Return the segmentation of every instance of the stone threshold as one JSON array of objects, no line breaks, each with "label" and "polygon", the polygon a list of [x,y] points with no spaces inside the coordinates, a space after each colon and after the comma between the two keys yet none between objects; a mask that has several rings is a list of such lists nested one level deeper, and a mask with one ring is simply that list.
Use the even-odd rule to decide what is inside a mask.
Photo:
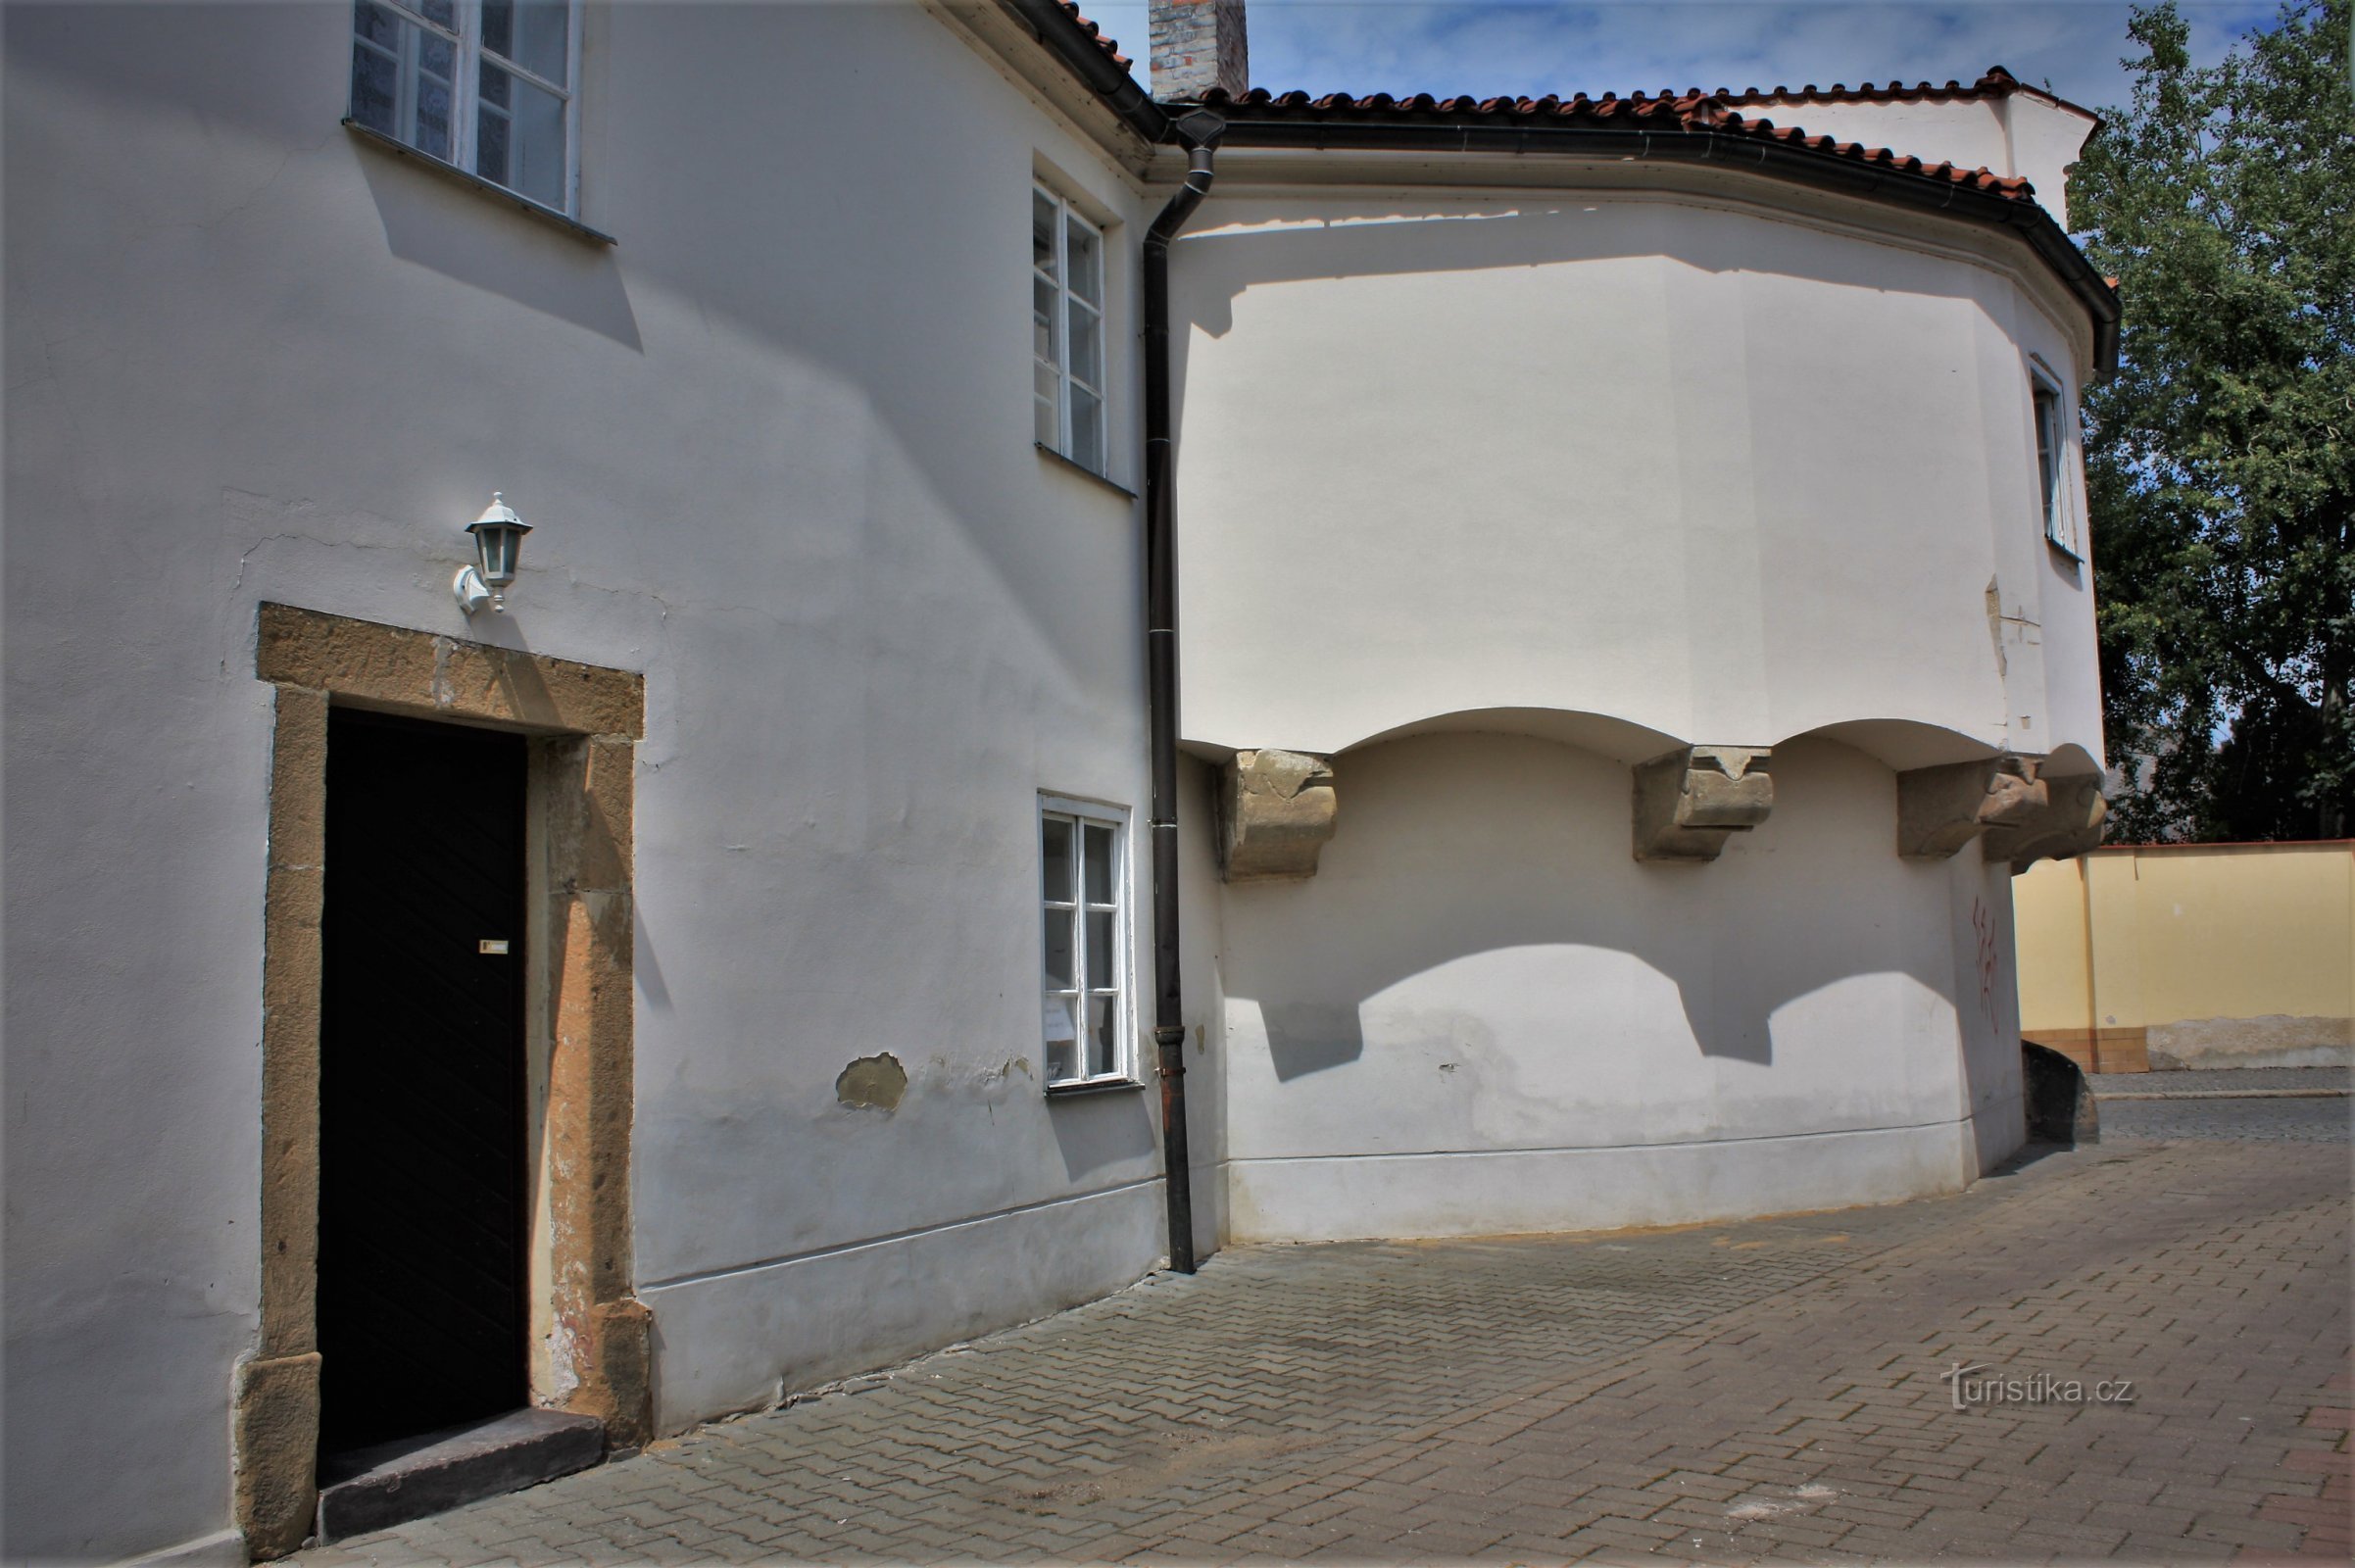
[{"label": "stone threshold", "polygon": [[605,1425],[597,1417],[544,1409],[523,1409],[321,1460],[316,1533],[319,1544],[393,1526],[533,1486],[596,1464],[605,1454]]}]

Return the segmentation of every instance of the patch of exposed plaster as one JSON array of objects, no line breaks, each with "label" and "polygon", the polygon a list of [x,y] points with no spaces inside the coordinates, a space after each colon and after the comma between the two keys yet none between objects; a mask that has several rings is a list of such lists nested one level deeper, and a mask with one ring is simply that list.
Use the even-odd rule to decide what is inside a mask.
[{"label": "patch of exposed plaster", "polygon": [[838,1076],[835,1086],[838,1100],[844,1105],[856,1108],[874,1108],[889,1112],[895,1110],[904,1097],[908,1086],[908,1074],[896,1055],[886,1053],[857,1059],[847,1065]]},{"label": "patch of exposed plaster", "polygon": [[992,1106],[1005,1102],[1015,1091],[1012,1081],[1016,1076],[1035,1079],[1035,1070],[1029,1060],[1018,1056],[981,1066],[959,1064],[944,1054],[933,1054],[926,1062],[927,1094],[951,1101],[967,1101]]},{"label": "patch of exposed plaster", "polygon": [[577,1335],[567,1315],[560,1312],[555,1315],[548,1337],[549,1386],[538,1402],[547,1407],[564,1408],[579,1386]]}]

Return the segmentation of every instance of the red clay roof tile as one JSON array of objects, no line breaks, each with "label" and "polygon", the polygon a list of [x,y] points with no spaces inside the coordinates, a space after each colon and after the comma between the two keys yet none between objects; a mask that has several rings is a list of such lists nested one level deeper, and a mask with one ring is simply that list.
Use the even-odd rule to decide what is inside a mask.
[{"label": "red clay roof tile", "polygon": [[1951,79],[1941,85],[1924,81],[1909,86],[1894,80],[1878,86],[1868,81],[1855,88],[1837,83],[1825,89],[1810,83],[1796,90],[1779,85],[1769,90],[1752,86],[1737,92],[1722,87],[1711,95],[1732,104],[1777,99],[1815,102],[1940,102],[2009,96],[2023,85],[2000,66],[1992,67],[1976,81],[1967,85]]},{"label": "red clay roof tile", "polygon": [[1134,66],[1132,60],[1121,52],[1115,40],[1104,34],[1098,24],[1083,15],[1074,0],[1060,0],[1061,9],[1091,40],[1124,71]]},{"label": "red clay roof tile", "polygon": [[1808,148],[1876,167],[1945,181],[2022,201],[2033,200],[2034,188],[2028,180],[1943,162],[1935,164],[1889,149],[1845,142],[1738,113],[1726,97],[1695,90],[1680,93],[1527,98],[1376,94],[1360,96],[1338,92],[1314,98],[1300,90],[1278,94],[1262,87],[1238,96],[1214,88],[1202,99],[1205,107],[1243,112],[1253,119],[1363,122],[1433,122],[1610,125],[1640,124],[1660,129],[1742,134]]}]

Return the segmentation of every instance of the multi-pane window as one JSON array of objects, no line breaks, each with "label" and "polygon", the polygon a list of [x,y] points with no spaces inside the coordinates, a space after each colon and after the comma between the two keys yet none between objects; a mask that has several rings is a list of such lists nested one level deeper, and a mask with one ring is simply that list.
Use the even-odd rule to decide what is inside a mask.
[{"label": "multi-pane window", "polygon": [[1104,244],[1102,231],[1073,210],[1069,202],[1045,186],[1033,186],[1034,409],[1036,441],[1092,470],[1102,473],[1105,467],[1104,386]]},{"label": "multi-pane window", "polygon": [[1043,879],[1044,1036],[1049,1086],[1123,1080],[1128,1076],[1125,909],[1122,820],[1117,814],[1074,803],[1052,801],[1041,804],[1040,833]]},{"label": "multi-pane window", "polygon": [[2050,542],[2073,555],[2078,553],[2070,516],[2063,397],[2059,386],[2039,369],[2031,368],[2031,382],[2036,452],[2037,498],[2044,534]]},{"label": "multi-pane window", "polygon": [[350,110],[352,121],[562,214],[573,211],[578,28],[574,0],[356,0]]}]

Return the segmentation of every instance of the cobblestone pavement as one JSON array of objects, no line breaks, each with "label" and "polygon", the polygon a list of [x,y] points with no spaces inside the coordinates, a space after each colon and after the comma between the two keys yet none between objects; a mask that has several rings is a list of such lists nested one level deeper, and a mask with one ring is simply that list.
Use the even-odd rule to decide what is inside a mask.
[{"label": "cobblestone pavement", "polygon": [[1721,1561],[2349,1559],[2350,1172],[2346,1150],[2317,1143],[2120,1142],[2030,1159],[1955,1198],[1788,1219],[1646,1233],[1230,1250],[1190,1279],[1171,1277],[780,1410],[709,1427],[630,1460],[301,1557],[305,1564],[771,1561],[1561,1561],[1591,1557]]},{"label": "cobblestone pavement", "polygon": [[2355,1100],[2344,1098],[2268,1098],[2260,1099],[2227,1099],[2099,1100],[2097,1107],[2103,1141],[2170,1139],[2348,1143],[2355,1128]]},{"label": "cobblestone pavement", "polygon": [[2331,1067],[2181,1070],[2087,1075],[2097,1098],[2125,1092],[2137,1095],[2198,1095],[2297,1092],[2304,1095],[2331,1090],[2343,1095],[2355,1087],[2355,1067]]}]

